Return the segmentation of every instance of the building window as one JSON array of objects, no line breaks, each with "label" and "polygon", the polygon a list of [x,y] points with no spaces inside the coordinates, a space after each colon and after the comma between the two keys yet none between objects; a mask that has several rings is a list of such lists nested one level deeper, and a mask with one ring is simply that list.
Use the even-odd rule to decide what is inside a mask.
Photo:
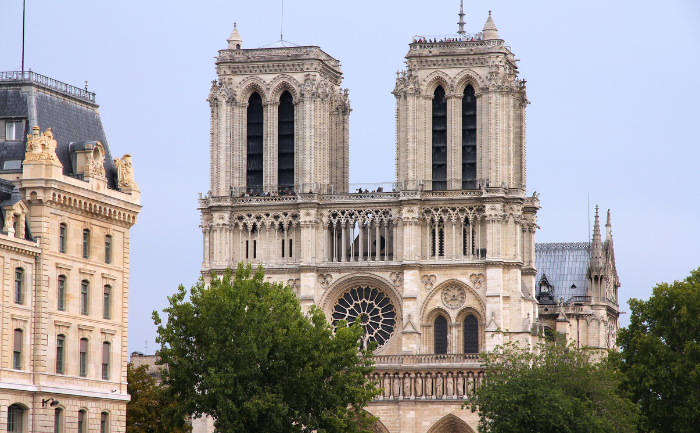
[{"label": "building window", "polygon": [[14,232],[14,236],[17,238],[21,238],[20,227],[20,215],[16,214],[14,216],[14,222],[13,226]]},{"label": "building window", "polygon": [[61,433],[62,431],[62,409],[60,408],[56,408],[54,412],[54,433]]},{"label": "building window", "polygon": [[56,361],[56,374],[64,374],[64,362],[65,340],[65,336],[60,334],[57,338]]},{"label": "building window", "polygon": [[111,291],[111,287],[109,286],[105,286],[104,288],[103,303],[103,318],[106,319],[110,319],[111,317],[110,311],[111,305],[110,301]]},{"label": "building window", "polygon": [[108,235],[105,238],[105,263],[110,264],[112,261],[112,236]]},{"label": "building window", "polygon": [[283,238],[281,241],[281,248],[282,258],[286,257],[285,256],[285,241]]},{"label": "building window", "polygon": [[15,268],[15,296],[14,300],[16,304],[23,304],[23,299],[24,295],[23,290],[23,270],[20,268]]},{"label": "building window", "polygon": [[435,225],[431,226],[430,230],[431,250],[431,256],[434,257],[436,256],[436,247],[438,256],[444,256],[444,244],[445,246],[444,237],[444,223],[440,222],[438,225],[437,236],[437,240],[436,238]]},{"label": "building window", "polygon": [[107,412],[102,412],[101,416],[100,433],[109,433],[109,425],[108,420],[109,422],[109,417]]},{"label": "building window", "polygon": [[435,89],[432,104],[432,190],[446,190],[447,170],[447,104],[445,91],[441,85]]},{"label": "building window", "polygon": [[293,189],[294,185],[294,166],[295,160],[294,155],[295,151],[294,146],[294,114],[294,105],[292,96],[288,91],[284,91],[280,97],[280,103],[278,109],[278,188],[280,192],[287,192]]},{"label": "building window", "polygon": [[470,354],[479,353],[479,337],[478,322],[477,318],[473,315],[468,315],[465,319],[463,324],[464,344],[464,353]]},{"label": "building window", "polygon": [[65,311],[65,289],[66,277],[61,274],[58,278],[58,284],[57,295],[58,301],[57,308],[61,311]]},{"label": "building window", "polygon": [[66,253],[66,244],[67,226],[65,223],[61,223],[59,227],[59,252],[62,253]]},{"label": "building window", "polygon": [[110,342],[103,342],[102,349],[102,380],[109,380],[109,369],[110,347]]},{"label": "building window", "polygon": [[290,258],[293,257],[293,240],[291,239],[288,240],[289,250],[289,256]]},{"label": "building window", "polygon": [[13,355],[13,369],[17,370],[21,370],[22,353],[22,349],[23,331],[20,329],[14,329],[14,335],[13,348],[14,346]]},{"label": "building window", "polygon": [[247,110],[247,188],[249,192],[260,192],[263,185],[263,108],[261,96],[255,91],[249,98]]},{"label": "building window", "polygon": [[23,120],[19,120],[15,121],[6,121],[6,140],[22,140],[23,132]]},{"label": "building window", "polygon": [[81,282],[80,305],[80,313],[83,315],[88,315],[89,290],[89,282],[85,280]]},{"label": "building window", "polygon": [[477,107],[475,93],[474,89],[471,85],[467,85],[464,91],[462,102],[462,189],[477,189],[476,174],[476,148],[477,126]]},{"label": "building window", "polygon": [[253,258],[256,259],[257,257],[257,241],[255,240],[253,240]]},{"label": "building window", "polygon": [[447,354],[448,347],[448,343],[447,332],[448,332],[447,321],[445,317],[441,315],[436,317],[434,324],[434,348],[435,354]]},{"label": "building window", "polygon": [[80,433],[87,433],[86,427],[87,421],[87,416],[85,411],[84,410],[80,410],[78,414],[78,427],[77,432]]},{"label": "building window", "polygon": [[80,370],[79,372],[81,377],[87,377],[87,364],[88,350],[87,352],[88,346],[88,340],[83,338],[84,339],[80,339],[80,356],[79,360],[80,366]]},{"label": "building window", "polygon": [[8,433],[23,433],[23,420],[24,412],[23,408],[18,405],[14,404],[8,407],[7,430]]},{"label": "building window", "polygon": [[83,258],[88,260],[89,256],[89,251],[90,231],[86,229],[84,230],[83,231]]}]

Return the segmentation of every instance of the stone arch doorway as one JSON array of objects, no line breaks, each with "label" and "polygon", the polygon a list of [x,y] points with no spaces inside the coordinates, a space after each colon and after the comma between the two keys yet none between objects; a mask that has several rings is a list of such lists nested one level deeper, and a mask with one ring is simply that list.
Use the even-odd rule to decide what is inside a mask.
[{"label": "stone arch doorway", "polygon": [[439,420],[429,429],[427,433],[474,433],[474,430],[464,421],[453,414],[448,414]]}]

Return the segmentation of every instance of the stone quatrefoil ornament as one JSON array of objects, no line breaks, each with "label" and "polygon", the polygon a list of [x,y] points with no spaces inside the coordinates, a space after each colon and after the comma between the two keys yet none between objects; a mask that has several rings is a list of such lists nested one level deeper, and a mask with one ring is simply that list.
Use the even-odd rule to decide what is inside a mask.
[{"label": "stone quatrefoil ornament", "polygon": [[454,309],[460,307],[465,303],[466,294],[463,288],[456,286],[449,286],[444,289],[442,295],[443,302],[446,307]]}]

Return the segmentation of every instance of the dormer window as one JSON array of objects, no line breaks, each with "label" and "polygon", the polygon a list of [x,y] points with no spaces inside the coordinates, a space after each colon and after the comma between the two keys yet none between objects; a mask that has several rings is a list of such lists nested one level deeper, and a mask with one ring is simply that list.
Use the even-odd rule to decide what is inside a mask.
[{"label": "dormer window", "polygon": [[22,139],[23,129],[23,120],[11,120],[6,122],[5,126],[6,130],[5,139],[9,141],[12,140],[16,140],[18,141]]}]

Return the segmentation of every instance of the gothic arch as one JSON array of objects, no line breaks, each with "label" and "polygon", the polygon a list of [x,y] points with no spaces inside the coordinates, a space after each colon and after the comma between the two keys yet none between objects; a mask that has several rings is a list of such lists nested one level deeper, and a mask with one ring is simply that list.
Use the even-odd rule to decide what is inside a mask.
[{"label": "gothic arch", "polygon": [[474,430],[463,420],[459,418],[455,415],[450,413],[446,415],[431,426],[427,433],[474,433]]},{"label": "gothic arch", "polygon": [[426,96],[432,98],[434,92],[436,88],[440,85],[444,88],[446,95],[453,93],[454,87],[450,78],[445,72],[441,71],[434,71],[426,77],[423,81],[422,87],[423,91],[422,93]]},{"label": "gothic arch", "polygon": [[299,101],[300,97],[299,93],[300,85],[296,79],[291,76],[286,74],[282,74],[274,78],[268,86],[270,101],[274,103],[279,102],[280,95],[286,90],[291,94],[294,102],[296,103]]},{"label": "gothic arch", "polygon": [[378,419],[373,425],[369,427],[369,430],[374,433],[390,433],[387,427],[383,424],[381,420]]},{"label": "gothic arch", "polygon": [[[463,288],[465,292],[465,300],[458,310],[452,312],[449,316],[452,322],[461,314],[463,310],[470,307],[480,314],[477,317],[481,322],[485,316],[486,309],[483,301],[477,292],[465,282],[455,279],[450,279],[441,283],[431,291],[422,304],[420,313],[421,323],[427,323],[427,314],[432,311],[434,307],[444,308],[440,299],[443,289],[451,285],[456,285]],[[437,304],[435,301],[437,296]],[[432,309],[430,305],[434,306]]]},{"label": "gothic arch", "polygon": [[480,88],[485,86],[484,80],[479,74],[474,71],[470,69],[467,69],[460,71],[454,79],[455,87],[455,93],[460,95],[464,93],[464,90],[468,84],[471,84],[474,89],[477,96],[480,94]]},{"label": "gothic arch", "polygon": [[257,77],[251,76],[240,82],[235,91],[238,96],[238,100],[240,103],[247,104],[250,97],[254,92],[258,92],[262,99],[264,105],[268,100],[268,93],[266,89],[267,87],[264,81]]}]

